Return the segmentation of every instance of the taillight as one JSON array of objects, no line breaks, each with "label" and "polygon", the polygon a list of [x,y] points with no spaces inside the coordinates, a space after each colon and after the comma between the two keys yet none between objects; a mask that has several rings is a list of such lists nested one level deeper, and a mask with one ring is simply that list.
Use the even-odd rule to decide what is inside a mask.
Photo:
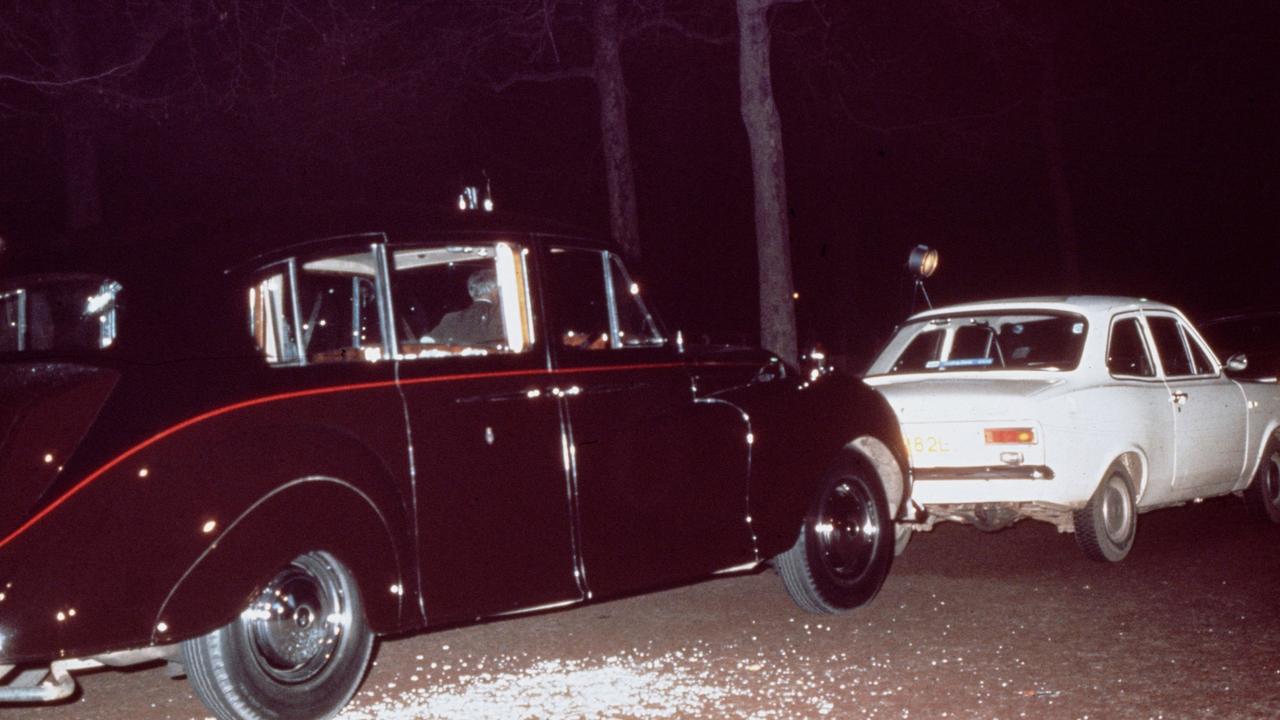
[{"label": "taillight", "polygon": [[1035,444],[1037,441],[1035,432],[1033,428],[986,428],[984,432],[984,439],[986,444]]}]

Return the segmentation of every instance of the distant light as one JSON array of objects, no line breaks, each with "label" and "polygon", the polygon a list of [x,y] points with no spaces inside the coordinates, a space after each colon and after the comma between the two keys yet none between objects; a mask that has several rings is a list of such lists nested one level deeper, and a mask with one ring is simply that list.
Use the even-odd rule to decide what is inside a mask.
[{"label": "distant light", "polygon": [[149,474],[149,469],[145,467],[142,468],[137,472],[139,478],[146,478]]},{"label": "distant light", "polygon": [[212,520],[207,520],[202,527],[202,532],[205,534],[210,534],[216,529],[217,525],[216,521]]},{"label": "distant light", "polygon": [[638,295],[640,291],[640,287],[639,287],[638,283],[632,282],[629,288],[630,294],[634,295]]},{"label": "distant light", "polygon": [[53,453],[46,453],[43,458],[44,462],[47,464],[52,463],[54,459]]},{"label": "distant light", "polygon": [[793,292],[792,295],[793,300],[798,300],[800,296],[798,292]]},{"label": "distant light", "polygon": [[492,212],[494,208],[494,204],[491,198],[486,197],[483,202],[483,209],[487,212]]}]

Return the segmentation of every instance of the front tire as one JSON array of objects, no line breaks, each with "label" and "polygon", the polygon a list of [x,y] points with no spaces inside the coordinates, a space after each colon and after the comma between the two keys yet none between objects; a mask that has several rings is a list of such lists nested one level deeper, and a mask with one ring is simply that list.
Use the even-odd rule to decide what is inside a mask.
[{"label": "front tire", "polygon": [[891,566],[895,541],[894,525],[880,480],[868,463],[858,458],[846,457],[837,462],[824,476],[794,545],[775,559],[775,566],[789,595],[800,608],[813,613],[834,614],[864,605],[878,593]]},{"label": "front tire", "polygon": [[1131,484],[1125,471],[1118,467],[1112,467],[1085,507],[1072,513],[1077,543],[1086,556],[1093,560],[1105,562],[1117,562],[1125,558],[1132,547],[1136,533],[1137,511]]},{"label": "front tire", "polygon": [[1274,523],[1280,523],[1280,443],[1273,439],[1268,442],[1261,464],[1251,483],[1244,491],[1244,498],[1251,514],[1257,519]]},{"label": "front tire", "polygon": [[314,552],[302,555],[280,571],[241,615],[227,626],[182,643],[182,658],[195,692],[220,720],[322,720],[333,717],[353,696],[367,668],[374,639],[367,626],[358,589],[350,573],[328,553]]}]

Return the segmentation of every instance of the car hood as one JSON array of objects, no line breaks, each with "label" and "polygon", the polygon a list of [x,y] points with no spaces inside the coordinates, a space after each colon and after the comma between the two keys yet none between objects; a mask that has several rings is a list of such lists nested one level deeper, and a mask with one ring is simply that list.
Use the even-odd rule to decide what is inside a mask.
[{"label": "car hood", "polygon": [[7,535],[24,521],[47,488],[54,482],[94,421],[118,379],[118,371],[71,363],[52,362],[48,363],[0,363],[0,537]]},{"label": "car hood", "polygon": [[1066,383],[1060,378],[1000,378],[951,375],[946,377],[897,377],[881,376],[865,379],[866,383],[876,388],[885,396],[902,423],[926,421],[973,420],[1005,418],[1009,419],[1031,417],[1030,405],[1048,395],[1053,394]]}]

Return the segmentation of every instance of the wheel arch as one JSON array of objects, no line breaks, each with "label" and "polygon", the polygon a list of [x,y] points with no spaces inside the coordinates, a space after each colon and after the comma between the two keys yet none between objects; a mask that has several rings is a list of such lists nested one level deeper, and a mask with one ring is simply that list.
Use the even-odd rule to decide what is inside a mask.
[{"label": "wheel arch", "polygon": [[1266,429],[1261,435],[1256,451],[1250,459],[1250,464],[1246,467],[1237,491],[1248,487],[1254,482],[1262,463],[1266,458],[1268,448],[1272,442],[1280,442],[1280,420],[1271,420]]},{"label": "wheel arch", "polygon": [[[755,440],[752,452],[751,487],[751,514],[761,554],[770,557],[790,548],[825,472],[847,454],[853,454],[877,472],[890,505],[898,512],[911,490],[906,452],[897,418],[887,401],[879,392],[856,379],[835,372],[787,397],[779,404],[786,412],[759,406],[760,398],[744,397],[741,406],[750,413]],[[897,468],[897,472],[879,470],[880,465]]]},{"label": "wheel arch", "polygon": [[889,504],[890,517],[897,518],[904,502],[907,500],[907,477],[895,454],[881,439],[873,435],[862,435],[849,442],[842,450],[843,453],[856,453],[864,457],[868,464],[877,473]]},{"label": "wheel arch", "polygon": [[223,527],[215,540],[195,559],[170,590],[156,613],[152,636],[154,644],[170,643],[202,634],[222,626],[234,619],[281,568],[306,551],[321,550],[333,555],[352,573],[360,590],[367,620],[375,634],[400,630],[405,613],[404,602],[410,571],[399,549],[393,529],[394,523],[368,494],[345,480],[314,474],[286,482],[265,493]]},{"label": "wheel arch", "polygon": [[1092,490],[1096,490],[1097,486],[1104,482],[1113,467],[1119,467],[1125,471],[1128,483],[1133,494],[1135,505],[1140,504],[1145,494],[1149,484],[1148,471],[1148,465],[1145,454],[1136,447],[1119,453],[1103,469],[1099,474]]}]

